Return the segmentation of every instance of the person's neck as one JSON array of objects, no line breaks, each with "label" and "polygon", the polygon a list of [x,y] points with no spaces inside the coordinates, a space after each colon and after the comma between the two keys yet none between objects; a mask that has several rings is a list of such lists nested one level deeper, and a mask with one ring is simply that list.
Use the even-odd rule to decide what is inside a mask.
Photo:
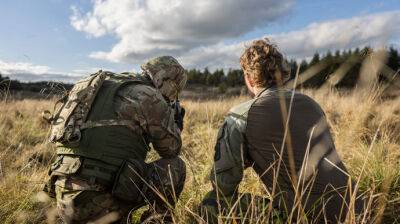
[{"label": "person's neck", "polygon": [[258,96],[261,92],[267,88],[269,87],[258,87],[254,86],[253,89],[254,93],[254,97]]}]

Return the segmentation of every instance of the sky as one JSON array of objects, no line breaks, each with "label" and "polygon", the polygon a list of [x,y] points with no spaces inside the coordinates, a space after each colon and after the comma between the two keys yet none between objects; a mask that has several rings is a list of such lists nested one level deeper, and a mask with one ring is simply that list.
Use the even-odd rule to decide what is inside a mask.
[{"label": "sky", "polygon": [[148,0],[1,0],[0,9],[0,74],[23,81],[51,80],[56,81],[73,82],[100,69],[116,72],[130,71],[139,72],[141,64],[150,58],[162,55],[171,55],[177,58],[185,68],[209,69],[224,68],[239,68],[239,58],[245,47],[254,40],[266,37],[276,44],[287,58],[298,60],[309,58],[316,52],[323,54],[329,50],[334,51],[366,46],[400,48],[400,0],[311,0]]}]

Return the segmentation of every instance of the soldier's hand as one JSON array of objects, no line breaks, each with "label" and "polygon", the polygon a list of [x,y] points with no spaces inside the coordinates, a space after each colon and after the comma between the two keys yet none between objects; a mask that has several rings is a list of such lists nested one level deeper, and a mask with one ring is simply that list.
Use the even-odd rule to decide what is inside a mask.
[{"label": "soldier's hand", "polygon": [[185,116],[185,112],[186,114],[185,109],[184,107],[181,107],[180,116],[182,120],[182,123]]},{"label": "soldier's hand", "polygon": [[180,106],[180,102],[179,101],[175,101],[172,106],[174,109],[174,116],[175,122],[180,130],[181,132],[183,129],[183,125],[184,127],[183,121],[185,114],[185,110],[184,108]]},{"label": "soldier's hand", "polygon": [[181,131],[183,130],[184,124],[185,109],[182,107],[180,107],[180,110],[176,110],[175,113],[175,122],[180,130]]}]

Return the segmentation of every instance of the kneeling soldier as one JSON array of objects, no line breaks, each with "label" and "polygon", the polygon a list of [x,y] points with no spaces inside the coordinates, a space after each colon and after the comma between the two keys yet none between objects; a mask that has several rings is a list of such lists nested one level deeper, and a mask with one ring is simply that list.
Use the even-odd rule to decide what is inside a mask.
[{"label": "kneeling soldier", "polygon": [[[143,214],[142,221],[149,217],[160,217],[161,221],[172,221],[171,212],[183,188],[185,177],[185,164],[179,157],[181,146],[180,127],[183,127],[181,114],[175,114],[171,105],[185,85],[187,77],[184,69],[172,56],[162,56],[151,60],[142,66],[143,74],[128,73],[116,74],[109,72],[100,71],[76,83],[71,91],[56,104],[57,108],[54,114],[46,117],[52,123],[51,142],[56,143],[57,157],[50,170],[50,177],[45,189],[51,196],[56,198],[58,211],[65,223],[86,223],[100,219],[106,215],[115,214],[114,221],[126,223],[131,210],[149,204],[149,210]],[[162,158],[147,165],[145,160],[150,143]],[[177,116],[180,123],[176,122]]]}]

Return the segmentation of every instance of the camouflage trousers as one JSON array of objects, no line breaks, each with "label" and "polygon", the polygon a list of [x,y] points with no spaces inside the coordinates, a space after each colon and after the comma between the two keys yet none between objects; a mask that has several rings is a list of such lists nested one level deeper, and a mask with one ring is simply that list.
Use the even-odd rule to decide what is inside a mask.
[{"label": "camouflage trousers", "polygon": [[[143,162],[134,165],[130,163],[123,165],[111,188],[101,184],[93,183],[90,179],[81,177],[78,171],[75,175],[57,176],[54,186],[58,212],[64,223],[128,223],[130,211],[137,209],[147,204],[151,205],[147,214],[160,214],[168,216],[175,205],[183,188],[185,180],[185,164],[179,157],[168,159],[160,159],[151,163],[147,164]],[[142,170],[138,171],[140,167],[141,165]]]}]

